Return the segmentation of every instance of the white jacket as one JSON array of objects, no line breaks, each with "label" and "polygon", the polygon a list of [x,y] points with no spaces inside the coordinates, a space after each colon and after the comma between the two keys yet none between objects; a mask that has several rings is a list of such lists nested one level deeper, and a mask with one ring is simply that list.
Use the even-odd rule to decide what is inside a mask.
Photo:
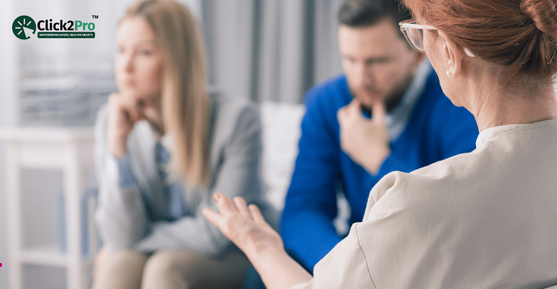
[{"label": "white jacket", "polygon": [[441,161],[408,174],[396,172],[387,175],[372,189],[363,221],[352,226],[350,234],[315,266],[313,281],[293,288],[372,288],[383,289],[406,288],[464,288],[545,288],[557,283],[557,119],[532,124],[508,125],[486,129],[478,137],[476,150]]}]

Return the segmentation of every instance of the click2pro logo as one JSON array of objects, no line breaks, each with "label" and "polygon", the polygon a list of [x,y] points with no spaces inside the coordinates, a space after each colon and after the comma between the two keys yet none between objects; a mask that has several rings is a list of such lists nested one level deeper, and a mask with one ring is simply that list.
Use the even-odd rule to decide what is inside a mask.
[{"label": "click2pro logo", "polygon": [[[12,25],[12,30],[15,36],[23,40],[29,39],[38,29],[37,38],[95,38],[95,33],[94,31],[96,26],[94,22],[88,22],[77,20],[61,20],[55,21],[52,19],[46,19],[35,22],[33,18],[23,15],[15,19]],[[92,15],[92,19],[99,19],[98,15]]]},{"label": "click2pro logo", "polygon": [[36,29],[36,25],[34,20],[30,17],[25,15],[22,15],[15,19],[12,26],[12,30],[15,36],[21,39],[26,40],[24,39],[29,39],[32,34],[35,34]]}]

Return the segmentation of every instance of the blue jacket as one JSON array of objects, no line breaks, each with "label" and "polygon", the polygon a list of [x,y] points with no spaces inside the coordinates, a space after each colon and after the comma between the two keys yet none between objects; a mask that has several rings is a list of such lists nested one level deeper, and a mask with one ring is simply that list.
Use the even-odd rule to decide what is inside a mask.
[{"label": "blue jacket", "polygon": [[383,163],[377,175],[371,175],[363,168],[357,164],[341,149],[337,116],[337,111],[352,100],[345,75],[332,79],[311,89],[307,94],[305,103],[307,110],[301,125],[302,134],[299,143],[299,152],[291,182],[287,195],[281,222],[281,232],[286,249],[291,253],[309,270],[331,250],[344,237],[337,234],[333,221],[337,214],[337,189],[341,188],[350,206],[351,212],[348,225],[362,220],[370,190],[383,176],[393,171],[409,172],[443,159],[474,149],[478,131],[473,115],[465,109],[454,106],[442,91],[436,74],[433,70],[428,78],[423,92],[417,101],[404,130],[395,140],[390,143],[391,153]]}]

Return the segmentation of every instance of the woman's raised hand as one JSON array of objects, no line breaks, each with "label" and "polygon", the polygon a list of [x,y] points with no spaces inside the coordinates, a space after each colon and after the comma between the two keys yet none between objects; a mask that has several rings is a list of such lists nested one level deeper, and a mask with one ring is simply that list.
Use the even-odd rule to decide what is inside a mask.
[{"label": "woman's raised hand", "polygon": [[220,193],[216,193],[213,197],[217,205],[219,213],[209,209],[203,210],[203,213],[208,220],[219,228],[221,232],[239,247],[244,252],[260,275],[267,288],[272,289],[281,288],[290,288],[296,284],[310,281],[312,277],[303,267],[290,258],[284,249],[282,240],[278,233],[265,221],[258,207],[252,204],[247,206],[245,200],[240,197],[235,197],[233,201]]},{"label": "woman's raised hand", "polygon": [[256,257],[257,253],[267,249],[273,249],[284,250],[282,240],[278,233],[265,221],[258,207],[252,204],[248,206],[243,198],[237,196],[232,200],[220,193],[216,193],[213,197],[218,207],[219,213],[207,208],[203,212],[204,216],[212,223],[220,229],[222,233],[239,247],[252,261]]}]

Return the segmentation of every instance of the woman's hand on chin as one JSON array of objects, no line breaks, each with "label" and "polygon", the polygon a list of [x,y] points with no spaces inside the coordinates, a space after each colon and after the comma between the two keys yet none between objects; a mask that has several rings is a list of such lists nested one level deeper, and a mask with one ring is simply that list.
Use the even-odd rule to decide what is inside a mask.
[{"label": "woman's hand on chin", "polygon": [[126,144],[127,138],[135,123],[143,118],[139,110],[138,111],[134,102],[118,93],[112,93],[108,99],[108,113],[107,144],[108,149],[111,151],[116,158],[120,158],[124,156],[127,150]]}]

